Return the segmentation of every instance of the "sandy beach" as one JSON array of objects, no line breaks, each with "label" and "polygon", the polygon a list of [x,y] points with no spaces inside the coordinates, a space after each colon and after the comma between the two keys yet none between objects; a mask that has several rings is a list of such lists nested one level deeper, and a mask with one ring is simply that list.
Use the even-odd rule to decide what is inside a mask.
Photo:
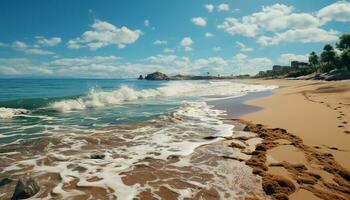
[{"label": "sandy beach", "polygon": [[261,107],[262,110],[240,116],[241,123],[247,124],[246,130],[258,133],[264,140],[256,149],[255,153],[247,164],[253,166],[255,173],[263,177],[263,185],[265,192],[273,187],[273,180],[285,180],[286,185],[290,185],[289,190],[272,191],[271,195],[277,199],[288,194],[290,199],[349,199],[350,177],[349,169],[350,165],[350,97],[350,81],[325,82],[319,81],[273,80],[249,80],[248,82],[253,83],[278,85],[282,87],[275,91],[273,95],[248,101],[246,105]]}]

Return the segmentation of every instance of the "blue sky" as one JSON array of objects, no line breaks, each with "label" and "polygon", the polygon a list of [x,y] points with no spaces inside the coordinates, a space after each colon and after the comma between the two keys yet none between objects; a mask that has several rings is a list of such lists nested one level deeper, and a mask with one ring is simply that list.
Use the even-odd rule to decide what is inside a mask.
[{"label": "blue sky", "polygon": [[244,73],[254,74],[261,70],[270,69],[273,64],[287,64],[292,60],[306,61],[308,52],[321,50],[324,44],[329,43],[334,44],[340,34],[349,32],[350,18],[350,1],[321,1],[317,0],[299,1],[269,1],[265,0],[249,1],[228,0],[223,1],[185,0],[170,1],[166,0],[141,1],[137,0],[102,1],[82,0],[70,1],[66,0],[56,1],[38,0],[32,1],[2,0],[0,4],[0,77],[60,77],[105,78],[136,77],[140,74],[146,74],[156,70],[171,74],[203,74],[207,72],[224,75]]}]

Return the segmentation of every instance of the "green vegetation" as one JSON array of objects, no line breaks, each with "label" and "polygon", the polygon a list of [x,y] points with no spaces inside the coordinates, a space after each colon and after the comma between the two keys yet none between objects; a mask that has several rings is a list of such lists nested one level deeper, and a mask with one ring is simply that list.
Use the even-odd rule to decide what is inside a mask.
[{"label": "green vegetation", "polygon": [[350,34],[343,34],[343,35],[339,37],[339,41],[336,44],[336,49],[337,47],[339,53],[337,53],[337,52],[332,45],[328,44],[325,45],[322,52],[321,53],[319,57],[315,52],[311,52],[309,56],[309,62],[311,66],[313,66],[315,71],[318,72],[325,73],[323,72],[328,72],[334,69],[350,69]]},{"label": "green vegetation", "polygon": [[336,43],[336,49],[330,44],[326,44],[323,48],[322,52],[319,55],[314,51],[309,54],[308,63],[297,61],[291,61],[291,65],[289,66],[274,65],[272,69],[273,70],[261,71],[254,77],[265,78],[279,78],[284,77],[295,78],[303,76],[306,76],[302,78],[332,80],[350,79],[350,34],[344,34],[339,37],[339,41]]}]

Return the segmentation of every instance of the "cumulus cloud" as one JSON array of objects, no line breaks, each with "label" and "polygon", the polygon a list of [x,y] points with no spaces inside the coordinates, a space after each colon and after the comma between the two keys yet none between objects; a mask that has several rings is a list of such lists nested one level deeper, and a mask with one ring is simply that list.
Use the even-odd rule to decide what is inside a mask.
[{"label": "cumulus cloud", "polygon": [[320,26],[322,24],[318,18],[310,14],[306,13],[293,13],[294,7],[281,4],[276,4],[269,6],[264,6],[260,12],[253,13],[250,15],[242,17],[240,20],[232,17],[226,18],[222,24],[217,27],[220,29],[222,29],[226,32],[232,35],[241,35],[247,37],[254,37],[260,33],[265,31],[274,32],[289,29],[307,28],[316,27]]},{"label": "cumulus cloud", "polygon": [[189,37],[185,37],[181,40],[180,45],[183,46],[189,46],[193,44],[193,42],[191,38]]},{"label": "cumulus cloud", "polygon": [[223,3],[219,5],[218,5],[217,9],[219,12],[228,11],[229,11],[229,5],[224,3]]},{"label": "cumulus cloud", "polygon": [[273,36],[269,37],[267,36],[263,36],[259,37],[257,41],[260,45],[265,46],[276,45],[282,42],[298,42],[305,43],[326,42],[331,42],[337,40],[339,32],[332,30],[328,31],[318,28],[308,28],[306,29],[292,29],[281,33],[277,33]]},{"label": "cumulus cloud", "polygon": [[327,22],[332,20],[342,22],[349,22],[350,20],[350,3],[346,1],[341,1],[334,3],[321,9],[317,14],[318,17]]},{"label": "cumulus cloud", "polygon": [[215,36],[211,33],[210,32],[206,32],[205,35],[206,38],[214,37]]},{"label": "cumulus cloud", "polygon": [[163,49],[163,52],[166,53],[171,53],[175,52],[175,50],[170,48],[167,48]]},{"label": "cumulus cloud", "polygon": [[14,41],[11,45],[12,48],[18,51],[21,51],[27,54],[40,55],[50,55],[54,54],[54,53],[50,51],[44,50],[37,48],[34,47],[34,48],[29,45],[26,44],[26,43],[19,41]]},{"label": "cumulus cloud", "polygon": [[168,42],[165,40],[157,40],[152,43],[155,45],[166,45]]},{"label": "cumulus cloud", "polygon": [[141,30],[132,30],[124,26],[120,28],[113,25],[113,24],[104,21],[96,20],[91,26],[92,30],[87,31],[83,33],[80,37],[73,39],[68,42],[68,48],[73,49],[87,48],[91,50],[94,50],[111,45],[117,45],[118,48],[123,48],[130,44],[131,44],[137,41],[139,37],[143,34]]},{"label": "cumulus cloud", "polygon": [[278,61],[282,64],[290,64],[291,61],[296,61],[307,62],[308,60],[308,55],[299,55],[291,53],[287,53],[285,54],[281,54],[279,57]]},{"label": "cumulus cloud", "polygon": [[347,13],[349,14],[348,9],[349,3],[341,1],[321,9],[317,14],[307,13],[296,13],[294,7],[278,3],[273,5],[262,7],[261,11],[250,14],[239,19],[232,17],[227,18],[219,25],[217,27],[232,35],[240,35],[246,37],[256,38],[258,43],[263,46],[275,45],[284,42],[298,42],[305,43],[328,42],[336,40],[339,33],[334,30],[326,30],[321,28],[327,20],[331,20],[344,21],[348,20]]},{"label": "cumulus cloud", "polygon": [[217,26],[219,29],[223,29],[226,32],[232,35],[241,35],[247,37],[255,37],[257,34],[259,30],[259,28],[257,24],[253,24],[246,22],[242,21],[241,23],[238,19],[231,17],[227,18],[226,18],[224,22],[222,24]]},{"label": "cumulus cloud", "polygon": [[270,69],[273,63],[269,58],[263,57],[256,57],[258,58],[253,57],[249,57],[244,54],[240,53],[235,55],[231,61],[233,66],[236,66],[233,70],[235,74],[247,74],[254,75],[261,71],[265,70]]},{"label": "cumulus cloud", "polygon": [[253,48],[249,48],[244,44],[240,42],[237,41],[236,44],[237,48],[238,47],[240,51],[245,52],[253,51],[254,49]]},{"label": "cumulus cloud", "polygon": [[203,27],[207,25],[207,23],[206,19],[205,19],[201,17],[194,17],[196,18],[192,18],[191,20],[195,25],[199,26],[203,26]]},{"label": "cumulus cloud", "polygon": [[206,8],[209,13],[213,12],[214,8],[214,5],[210,4],[206,4],[204,7]]},{"label": "cumulus cloud", "polygon": [[186,46],[185,48],[184,46],[184,51],[189,52],[189,51],[193,51],[193,48],[188,46]]},{"label": "cumulus cloud", "polygon": [[39,45],[46,46],[51,46],[49,47],[55,46],[62,42],[62,39],[59,37],[46,38],[42,36],[37,36],[36,38]]}]

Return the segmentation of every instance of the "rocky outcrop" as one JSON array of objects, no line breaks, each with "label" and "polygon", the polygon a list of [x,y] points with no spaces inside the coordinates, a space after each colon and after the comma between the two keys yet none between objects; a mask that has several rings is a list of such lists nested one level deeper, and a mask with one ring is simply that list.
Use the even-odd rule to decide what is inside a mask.
[{"label": "rocky outcrop", "polygon": [[350,70],[340,69],[337,69],[333,70],[327,73],[321,74],[319,78],[329,81],[340,80],[350,79]]},{"label": "rocky outcrop", "polygon": [[15,190],[11,200],[26,199],[31,197],[35,195],[35,194],[39,192],[40,188],[36,182],[35,183],[34,179],[28,176],[26,176],[19,179],[15,188]]},{"label": "rocky outcrop", "polygon": [[293,79],[302,80],[324,80],[328,81],[343,80],[350,79],[350,70],[342,69],[335,69],[331,71],[326,73],[313,73],[308,75],[302,76],[295,78]]},{"label": "rocky outcrop", "polygon": [[140,75],[138,79],[139,80],[143,80],[144,79],[142,75]]},{"label": "rocky outcrop", "polygon": [[168,76],[166,74],[159,72],[153,72],[155,73],[147,74],[148,75],[144,78],[147,80],[169,80]]}]

